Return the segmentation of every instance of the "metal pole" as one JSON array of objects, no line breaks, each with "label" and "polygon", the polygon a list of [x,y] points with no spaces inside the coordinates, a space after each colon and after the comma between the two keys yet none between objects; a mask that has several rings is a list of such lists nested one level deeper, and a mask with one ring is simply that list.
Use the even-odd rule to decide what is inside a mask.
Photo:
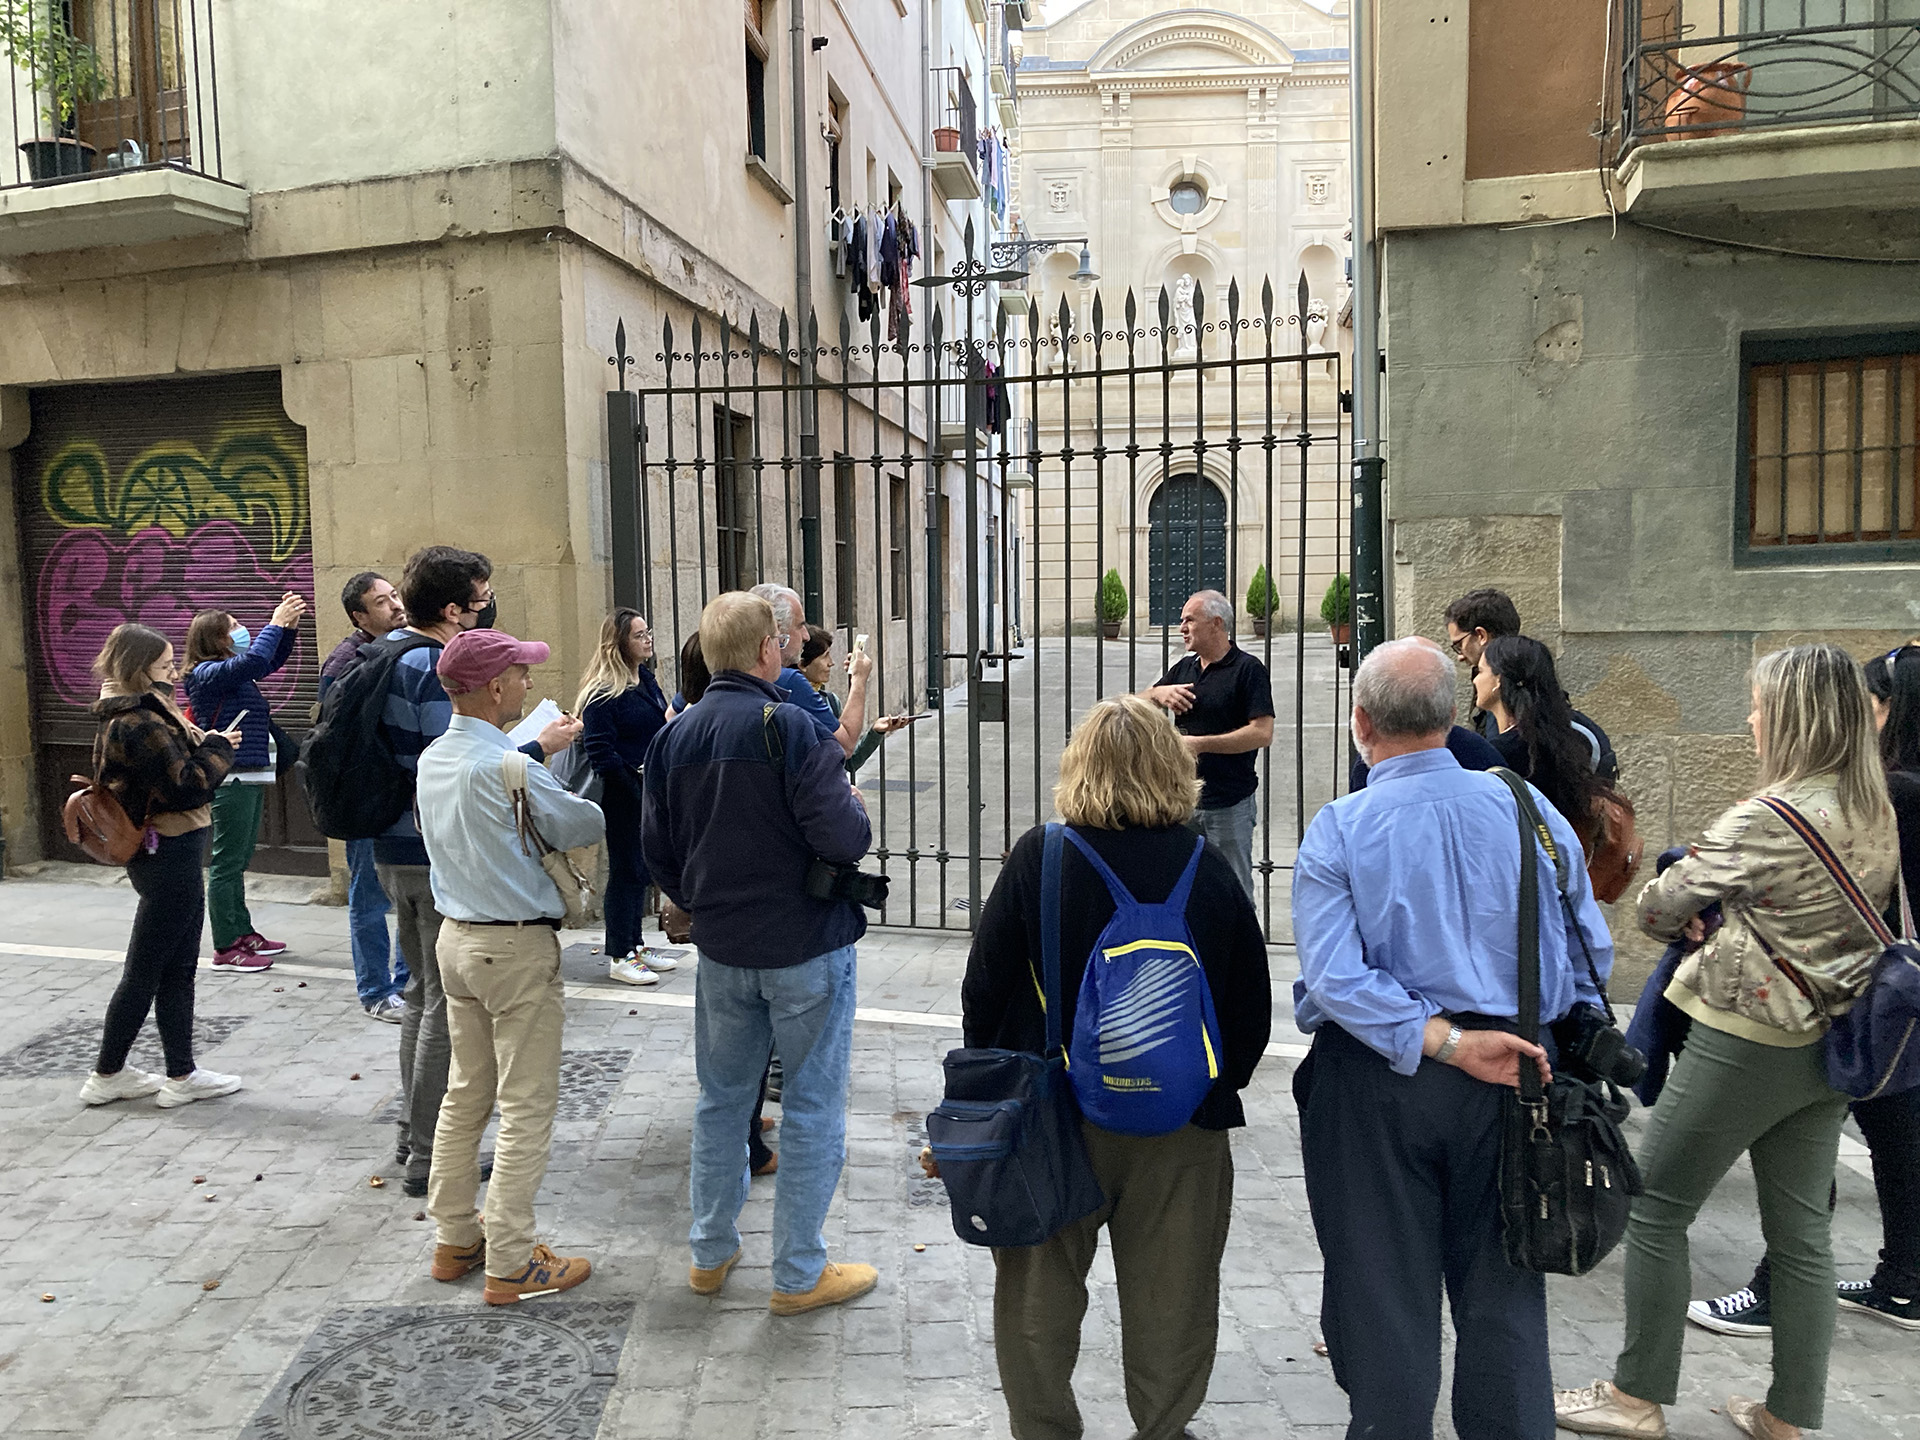
[{"label": "metal pole", "polygon": [[800,333],[798,412],[801,448],[801,477],[802,596],[807,620],[812,624],[824,624],[820,522],[820,460],[815,362],[819,334],[813,304],[810,204],[807,159],[811,137],[806,89],[806,70],[810,54],[805,17],[805,0],[791,0],[790,32],[793,100],[795,317]]},{"label": "metal pole", "polygon": [[1379,279],[1372,196],[1374,60],[1373,56],[1375,0],[1353,0],[1350,23],[1351,169],[1354,278],[1353,309],[1354,322],[1353,447],[1351,499],[1352,532],[1352,639],[1355,666],[1385,637],[1384,536],[1383,502],[1385,461],[1380,454],[1380,406]]}]

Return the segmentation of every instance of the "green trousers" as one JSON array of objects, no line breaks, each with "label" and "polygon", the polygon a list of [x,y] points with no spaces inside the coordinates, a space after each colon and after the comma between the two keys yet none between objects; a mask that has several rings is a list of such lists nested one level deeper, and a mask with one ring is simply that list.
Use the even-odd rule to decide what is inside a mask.
[{"label": "green trousers", "polygon": [[1640,1154],[1646,1192],[1633,1202],[1626,1238],[1626,1328],[1613,1384],[1631,1396],[1665,1405],[1676,1402],[1687,1306],[1692,1292],[1687,1230],[1713,1190],[1743,1152],[1750,1154],[1772,1273],[1772,1382],[1765,1403],[1775,1418],[1808,1429],[1822,1425],[1829,1354],[1836,1315],[1835,1273],[1831,1247],[1829,1198],[1848,1099],[1825,1082],[1822,1044],[1790,1049],[1766,1046],[1697,1023],[1655,1109]]},{"label": "green trousers", "polygon": [[245,873],[255,851],[264,808],[265,786],[231,782],[216,789],[212,803],[212,843],[206,902],[216,951],[226,948],[242,936],[255,932],[245,897]]},{"label": "green trousers", "polygon": [[1089,1159],[1108,1203],[1039,1246],[995,1249],[994,1329],[997,1361],[1014,1440],[1079,1440],[1084,1430],[1071,1385],[1088,1298],[1086,1283],[1102,1227],[1106,1227],[1115,1271],[1127,1405],[1139,1440],[1177,1440],[1205,1398],[1215,1357],[1219,1304],[1219,1274],[1232,1208],[1233,1172],[1228,1132],[1187,1126],[1166,1136],[1130,1138],[1083,1124]]}]

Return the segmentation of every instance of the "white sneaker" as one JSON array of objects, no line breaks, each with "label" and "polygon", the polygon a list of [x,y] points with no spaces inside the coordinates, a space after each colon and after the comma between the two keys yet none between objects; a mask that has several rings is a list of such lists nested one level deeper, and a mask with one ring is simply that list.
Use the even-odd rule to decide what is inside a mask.
[{"label": "white sneaker", "polygon": [[365,1012],[369,1017],[385,1022],[397,1024],[403,1023],[405,1011],[405,1003],[398,994],[391,994],[365,1007]]},{"label": "white sneaker", "polygon": [[626,984],[638,986],[651,986],[659,983],[659,977],[647,964],[636,958],[631,957],[611,962],[609,968],[609,978]]},{"label": "white sneaker", "polygon": [[244,1086],[241,1077],[196,1068],[189,1076],[178,1079],[168,1078],[160,1088],[155,1103],[162,1108],[173,1108],[201,1100],[222,1097],[238,1091]]},{"label": "white sneaker", "polygon": [[1556,1424],[1559,1428],[1577,1433],[1647,1440],[1666,1440],[1668,1433],[1661,1405],[1624,1400],[1605,1379],[1578,1389],[1555,1391]]},{"label": "white sneaker", "polygon": [[636,949],[633,956],[655,972],[665,973],[679,969],[679,962],[654,947],[641,946]]},{"label": "white sneaker", "polygon": [[100,1105],[119,1100],[137,1098],[154,1094],[163,1088],[165,1076],[143,1071],[130,1065],[111,1075],[103,1075],[97,1072],[90,1073],[83,1085],[79,1096],[87,1105]]}]

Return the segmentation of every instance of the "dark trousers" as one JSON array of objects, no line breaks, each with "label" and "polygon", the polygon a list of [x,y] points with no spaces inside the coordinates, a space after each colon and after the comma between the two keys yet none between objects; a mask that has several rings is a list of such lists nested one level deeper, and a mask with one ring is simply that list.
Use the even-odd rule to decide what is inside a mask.
[{"label": "dark trousers", "polygon": [[448,1086],[451,1050],[447,1003],[438,960],[438,940],[442,919],[433,902],[429,866],[383,865],[376,867],[379,879],[393,906],[398,940],[410,976],[402,993],[405,1007],[399,1038],[399,1066],[403,1117],[398,1124],[398,1146],[409,1151],[407,1178],[426,1181],[430,1174],[433,1142],[442,1102]]},{"label": "dark trousers", "polygon": [[154,854],[138,851],[127,865],[128,878],[139,898],[121,979],[106,1012],[102,1041],[95,1069],[104,1076],[119,1072],[150,1010],[154,1012],[169,1076],[180,1078],[193,1071],[192,1034],[195,980],[205,909],[203,864],[208,832],[204,829],[161,839]]},{"label": "dark trousers", "polygon": [[[1857,1101],[1850,1107],[1868,1147],[1883,1226],[1883,1244],[1873,1282],[1881,1291],[1900,1299],[1920,1299],[1920,1088],[1870,1100]],[[1770,1300],[1771,1270],[1768,1258],[1762,1257],[1750,1286],[1762,1300]]]},{"label": "dark trousers", "polygon": [[604,953],[611,961],[624,957],[641,944],[646,894],[650,879],[640,848],[641,809],[637,783],[619,776],[609,777],[604,787],[602,805],[606,822],[606,850],[608,869],[604,901],[605,932]]},{"label": "dark trousers", "polygon": [[1084,1428],[1071,1384],[1087,1302],[1086,1281],[1103,1225],[1107,1231],[1115,1273],[1127,1404],[1137,1440],[1178,1440],[1206,1396],[1217,1345],[1219,1272],[1232,1210],[1233,1170],[1228,1132],[1187,1126],[1166,1136],[1132,1137],[1082,1125],[1089,1159],[1107,1201],[1103,1207],[1037,1246],[995,1249],[994,1331],[997,1363],[1014,1440],[1079,1440]]},{"label": "dark trousers", "polygon": [[764,1139],[762,1121],[767,1093],[767,1079],[764,1071],[758,1099],[749,1120],[748,1131],[749,1169],[755,1171],[761,1169],[774,1157],[774,1153]]},{"label": "dark trousers", "polygon": [[1441,1381],[1441,1297],[1449,1299],[1457,1340],[1451,1414],[1458,1434],[1476,1440],[1552,1440],[1555,1429],[1543,1277],[1509,1265],[1502,1244],[1498,1181],[1503,1090],[1450,1067],[1423,1060],[1415,1076],[1398,1076],[1379,1054],[1330,1023],[1321,1028],[1293,1083],[1300,1111],[1306,1188],[1323,1263],[1322,1328],[1335,1378],[1350,1399],[1349,1440],[1430,1440]]}]

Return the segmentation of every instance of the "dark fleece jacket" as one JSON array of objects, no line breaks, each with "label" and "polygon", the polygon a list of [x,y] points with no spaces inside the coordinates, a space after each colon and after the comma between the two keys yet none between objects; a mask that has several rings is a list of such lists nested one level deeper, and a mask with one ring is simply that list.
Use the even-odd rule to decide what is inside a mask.
[{"label": "dark fleece jacket", "polygon": [[99,781],[112,792],[135,825],[146,826],[153,815],[192,810],[209,804],[234,762],[233,748],[223,735],[210,732],[197,747],[182,724],[156,695],[103,697],[91,707],[100,724],[95,753]]}]

